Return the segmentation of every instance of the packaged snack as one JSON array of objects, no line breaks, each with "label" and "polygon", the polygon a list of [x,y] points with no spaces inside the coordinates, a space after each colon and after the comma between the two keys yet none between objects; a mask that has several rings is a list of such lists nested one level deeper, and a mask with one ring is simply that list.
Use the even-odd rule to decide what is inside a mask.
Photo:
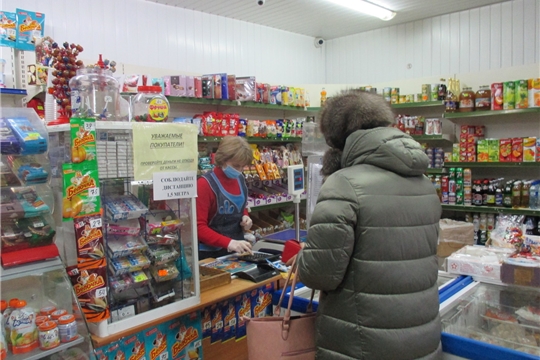
[{"label": "packaged snack", "polygon": [[239,115],[237,114],[231,114],[229,118],[229,122],[228,135],[237,136],[239,131]]},{"label": "packaged snack", "polygon": [[259,120],[248,120],[247,125],[246,136],[249,137],[259,137],[259,127],[260,123]]},{"label": "packaged snack", "polygon": [[12,191],[15,196],[17,202],[19,203],[23,210],[25,217],[28,217],[42,215],[50,213],[50,209],[48,205],[40,198],[34,188],[30,187],[24,187],[20,188],[12,188]]},{"label": "packaged snack", "polygon": [[0,148],[1,154],[18,154],[21,152],[21,148],[19,140],[15,136],[12,131],[4,119],[0,119]]},{"label": "packaged snack", "polygon": [[236,77],[236,99],[240,101],[256,101],[256,80],[254,76],[247,77]]},{"label": "packaged snack", "polygon": [[227,75],[227,84],[228,90],[227,92],[228,96],[228,100],[236,100],[236,76],[234,75]]},{"label": "packaged snack", "polygon": [[499,142],[500,146],[499,153],[499,161],[502,162],[511,162],[512,160],[512,139],[500,139]]},{"label": "packaged snack", "polygon": [[272,301],[272,294],[274,290],[273,288],[273,284],[268,284],[252,291],[251,295],[252,317],[264,317],[270,314]]},{"label": "packaged snack", "polygon": [[247,136],[247,130],[248,120],[246,119],[239,119],[238,136],[245,137]]},{"label": "packaged snack", "polygon": [[259,121],[258,136],[258,137],[262,138],[266,138],[267,136],[267,130],[266,121],[263,120]]},{"label": "packaged snack", "polygon": [[108,235],[117,236],[137,236],[140,232],[140,223],[138,219],[130,219],[128,220],[123,220],[116,222],[109,222],[111,221],[106,222],[107,232]]},{"label": "packaged snack", "polygon": [[171,280],[176,278],[179,274],[178,270],[173,262],[157,266],[153,266],[150,271],[153,277],[156,282],[163,282]]},{"label": "packaged snack", "polygon": [[23,184],[27,185],[38,184],[47,182],[49,173],[45,170],[41,164],[41,162],[44,162],[44,159],[40,160],[35,156],[31,155],[22,157],[20,156],[11,156],[13,155],[7,157],[7,160],[11,168],[17,175]]},{"label": "packaged snack", "polygon": [[26,301],[22,300],[19,300],[14,303],[14,308],[9,316],[9,325],[10,333],[5,335],[10,337],[9,345],[11,345],[11,352],[14,354],[20,354],[30,352],[38,347],[38,333],[35,321],[36,313],[31,307],[28,307]]},{"label": "packaged snack", "polygon": [[123,339],[122,344],[125,354],[125,359],[130,360],[141,360],[145,359],[145,339],[143,331],[136,334]]},{"label": "packaged snack", "polygon": [[36,12],[19,9],[16,9],[17,19],[17,38],[15,47],[21,50],[30,51],[34,51],[35,49],[36,40],[44,37],[45,14]]},{"label": "packaged snack", "polygon": [[148,209],[141,201],[131,194],[122,195],[108,196],[104,197],[103,202],[106,215],[109,220],[118,220],[135,219],[146,213]]},{"label": "packaged snack", "polygon": [[223,337],[222,341],[225,342],[232,339],[236,338],[236,332],[237,316],[235,303],[234,299],[230,299],[223,302],[222,305],[223,330]]},{"label": "packaged snack", "polygon": [[20,118],[11,118],[7,119],[7,124],[13,134],[18,141],[21,149],[20,154],[22,155],[39,154],[47,151],[48,142],[46,138],[43,137],[27,118],[18,117]]},{"label": "packaged snack", "polygon": [[272,104],[277,105],[281,105],[281,87],[279,86],[271,86],[270,89],[270,98],[269,103]]},{"label": "packaged snack", "polygon": [[88,322],[100,322],[109,318],[110,316],[107,299],[106,270],[105,259],[90,261],[74,266],[65,269],[70,277],[73,288],[81,306],[83,312]]},{"label": "packaged snack", "polygon": [[236,333],[236,339],[239,340],[246,336],[246,323],[244,319],[246,317],[251,317],[251,297],[249,293],[245,293],[236,297],[236,312],[237,316]]},{"label": "packaged snack", "polygon": [[147,257],[143,254],[135,254],[120,258],[112,259],[109,264],[109,268],[113,274],[117,276],[128,273],[142,270],[146,269],[150,266],[150,262]]},{"label": "packaged snack", "polygon": [[101,202],[98,173],[96,168],[88,166],[85,164],[63,164],[63,181],[64,179],[62,211],[64,221],[80,216],[93,214],[99,212],[101,207]]},{"label": "packaged snack", "polygon": [[276,138],[277,136],[277,130],[276,121],[274,120],[266,120],[266,134],[267,138],[272,139]]},{"label": "packaged snack", "polygon": [[167,334],[168,330],[167,328],[168,322],[156,326],[149,329],[145,330],[144,334],[145,342],[146,353],[145,358],[149,360],[154,359],[154,360],[161,359],[169,359],[167,352]]},{"label": "packaged snack", "polygon": [[105,255],[102,225],[102,220],[100,215],[93,215],[89,216],[86,216],[74,218],[74,227],[77,246],[77,255],[78,263],[83,263],[81,262],[103,259]]},{"label": "packaged snack", "polygon": [[523,138],[513,138],[512,141],[512,148],[511,161],[514,162],[522,162],[523,160]]},{"label": "packaged snack", "polygon": [[284,129],[284,120],[282,119],[277,119],[276,122],[276,138],[278,138],[278,139],[283,137]]},{"label": "packaged snack", "polygon": [[96,142],[95,119],[91,118],[70,118],[71,140],[71,159],[73,163],[82,163],[87,161],[95,164],[97,162],[96,149]]},{"label": "packaged snack", "polygon": [[17,31],[17,24],[16,13],[9,12],[5,11],[0,11],[0,14],[2,21],[0,21],[0,29],[3,29],[0,33],[0,46],[15,47]]},{"label": "packaged snack", "polygon": [[194,312],[173,320],[168,323],[167,339],[167,343],[169,351],[169,358],[174,360],[195,359],[202,359],[202,340],[201,317],[200,312]]},{"label": "packaged snack", "polygon": [[137,254],[141,253],[147,249],[147,245],[141,237],[137,236],[112,236],[108,235],[107,240],[108,252],[109,258],[114,259],[122,257],[133,254]]},{"label": "packaged snack", "polygon": [[159,266],[176,259],[179,255],[178,251],[175,250],[172,246],[152,244],[148,246],[146,250],[146,254],[151,261],[154,266]]},{"label": "packaged snack", "polygon": [[537,154],[536,153],[536,148],[537,138],[535,137],[527,137],[523,139],[523,161],[526,162],[535,162]]}]

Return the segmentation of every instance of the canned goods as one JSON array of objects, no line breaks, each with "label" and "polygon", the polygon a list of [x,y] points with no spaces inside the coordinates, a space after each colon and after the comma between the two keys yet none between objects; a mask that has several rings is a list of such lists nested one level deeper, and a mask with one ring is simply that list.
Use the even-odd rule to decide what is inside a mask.
[{"label": "canned goods", "polygon": [[60,317],[68,314],[68,312],[67,311],[63,309],[59,309],[51,313],[51,320],[57,322]]},{"label": "canned goods", "polygon": [[463,181],[463,168],[456,168],[456,181]]},{"label": "canned goods", "polygon": [[448,185],[449,190],[448,191],[450,192],[454,192],[455,194],[456,190],[456,181],[453,179],[449,179],[449,187]]},{"label": "canned goods", "polygon": [[456,203],[456,193],[454,192],[449,192],[449,205],[455,205]]},{"label": "canned goods", "polygon": [[55,306],[47,306],[40,309],[39,315],[44,316],[50,317],[53,312],[57,310]]},{"label": "canned goods", "polygon": [[442,194],[441,198],[441,202],[444,204],[449,204],[449,193],[443,191]]},{"label": "canned goods", "polygon": [[431,84],[430,101],[437,101],[438,99],[438,90],[439,84]]},{"label": "canned goods", "polygon": [[456,169],[454,168],[449,168],[449,178],[450,180],[454,180],[455,182],[456,178]]},{"label": "canned goods", "polygon": [[463,205],[464,203],[463,192],[456,192],[456,205]]},{"label": "canned goods", "polygon": [[59,335],[57,325],[54,321],[47,321],[39,325],[39,331],[38,335],[39,341],[39,345],[41,350],[48,350],[57,347],[60,343]]},{"label": "canned goods", "polygon": [[503,85],[503,109],[506,110],[510,110],[515,108],[515,83],[514,81],[510,81],[508,82],[504,82]]}]

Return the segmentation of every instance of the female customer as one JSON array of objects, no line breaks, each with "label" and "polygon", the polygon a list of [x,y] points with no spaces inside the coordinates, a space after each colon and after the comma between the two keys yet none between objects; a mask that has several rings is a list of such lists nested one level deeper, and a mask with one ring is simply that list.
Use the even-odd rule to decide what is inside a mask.
[{"label": "female customer", "polygon": [[197,223],[199,246],[199,259],[214,258],[226,255],[231,252],[242,253],[251,251],[251,243],[244,240],[244,232],[251,228],[252,222],[246,210],[247,196],[247,187],[242,172],[243,167],[253,162],[253,152],[246,140],[240,137],[227,136],[222,139],[215,155],[215,166],[213,170],[199,178],[197,184],[197,191],[198,195],[196,201]]},{"label": "female customer", "polygon": [[317,359],[371,359],[378,360],[441,359],[439,305],[437,284],[438,268],[436,255],[441,207],[436,191],[428,178],[423,175],[428,165],[428,159],[421,146],[408,135],[390,126],[394,120],[392,110],[382,97],[370,93],[349,91],[329,99],[322,110],[320,124],[326,142],[330,147],[323,159],[323,175],[327,177],[321,189],[311,220],[305,247],[298,255],[299,277],[306,286],[321,290],[316,326]]}]

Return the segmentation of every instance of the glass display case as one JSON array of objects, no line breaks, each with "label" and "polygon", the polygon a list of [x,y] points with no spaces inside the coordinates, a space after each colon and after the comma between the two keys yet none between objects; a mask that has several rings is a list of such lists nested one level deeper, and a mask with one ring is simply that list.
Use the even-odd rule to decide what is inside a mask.
[{"label": "glass display case", "polygon": [[[6,360],[13,360],[52,359],[56,360],[71,359],[89,359],[88,354],[92,352],[90,337],[79,306],[61,260],[58,259],[6,269],[2,268],[1,275],[1,296],[3,301],[2,328],[2,344],[6,345]],[[42,326],[49,322],[49,326]]]},{"label": "glass display case", "polygon": [[498,359],[537,359],[540,355],[540,289],[512,286],[495,285],[475,282],[456,296],[441,314],[443,334],[443,349],[449,353],[471,359],[493,358]]}]

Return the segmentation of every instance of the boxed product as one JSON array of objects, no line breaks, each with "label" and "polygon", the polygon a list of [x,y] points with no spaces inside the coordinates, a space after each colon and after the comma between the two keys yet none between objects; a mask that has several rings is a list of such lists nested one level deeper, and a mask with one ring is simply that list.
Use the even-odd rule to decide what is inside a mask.
[{"label": "boxed product", "polygon": [[500,147],[499,148],[499,161],[502,162],[511,162],[512,160],[512,139],[500,139],[499,142]]},{"label": "boxed product", "polygon": [[195,97],[195,80],[193,76],[187,76],[186,79],[186,96],[191,98]]},{"label": "boxed product", "polygon": [[228,96],[228,100],[236,100],[236,76],[234,75],[227,75],[227,85],[228,89],[227,92]]},{"label": "boxed product", "polygon": [[19,140],[15,136],[5,120],[0,118],[0,148],[1,154],[18,154],[21,152],[21,148]]},{"label": "boxed product", "polygon": [[202,98],[213,99],[214,97],[214,77],[211,75],[203,75],[202,78]]},{"label": "boxed product", "polygon": [[480,139],[482,140],[478,140],[477,147],[477,161],[480,162],[488,162],[489,160],[489,141],[486,139]]},{"label": "boxed product", "polygon": [[114,259],[126,256],[132,254],[137,254],[141,253],[146,250],[148,246],[146,244],[142,238],[138,236],[119,236],[109,235],[107,238],[108,254],[111,259]]},{"label": "boxed product", "polygon": [[521,259],[507,258],[502,265],[501,270],[501,280],[505,283],[526,286],[540,287],[540,260],[530,259]]},{"label": "boxed product", "polygon": [[499,139],[488,139],[488,161],[491,162],[499,162],[499,154],[500,148]]},{"label": "boxed product", "polygon": [[119,236],[137,236],[140,232],[140,223],[138,219],[130,219],[126,220],[122,220],[115,222],[111,221],[107,221],[106,226],[108,235]]},{"label": "boxed product", "polygon": [[32,124],[28,118],[21,117],[7,118],[7,124],[15,138],[18,140],[21,150],[20,154],[24,155],[35,154],[40,154],[47,151],[48,142],[46,137],[42,136],[37,128]]},{"label": "boxed product", "polygon": [[501,279],[501,265],[503,261],[511,252],[506,249],[489,248],[484,246],[466,246],[451,254],[447,259],[447,271],[451,273],[487,278],[500,281]]},{"label": "boxed product", "polygon": [[34,51],[37,38],[43,38],[45,25],[45,14],[36,12],[19,9],[16,9],[17,19],[17,29],[16,36],[17,38],[15,48],[27,51]]},{"label": "boxed product", "polygon": [[138,199],[134,196],[130,194],[125,195],[107,196],[103,197],[104,208],[106,212],[107,217],[111,220],[122,220],[139,218],[139,217],[147,212],[148,208]]},{"label": "boxed product", "polygon": [[441,219],[439,222],[440,228],[437,252],[437,257],[446,257],[465,246],[474,244],[474,225],[470,223],[448,219]]},{"label": "boxed product", "polygon": [[523,161],[526,162],[535,162],[537,154],[536,153],[536,148],[537,138],[535,137],[527,137],[523,139]]},{"label": "boxed product", "polygon": [[131,272],[143,270],[150,266],[150,262],[147,257],[143,254],[132,254],[122,258],[112,259],[109,263],[109,268],[113,274],[117,276]]},{"label": "boxed product", "polygon": [[169,357],[169,359],[177,360],[194,359],[202,359],[202,340],[201,317],[200,312],[197,311],[173,320],[167,323],[167,342]]},{"label": "boxed product", "polygon": [[184,81],[184,86],[182,86],[182,82],[181,80],[182,76],[170,76],[170,96],[177,96],[175,97],[185,96],[186,92],[185,87],[185,77],[183,77]]},{"label": "boxed product", "polygon": [[254,76],[250,76],[246,77],[236,77],[236,99],[242,101],[256,101],[256,80]]},{"label": "boxed product", "polygon": [[512,141],[512,148],[511,161],[514,162],[522,162],[523,160],[523,138],[513,138]]}]

